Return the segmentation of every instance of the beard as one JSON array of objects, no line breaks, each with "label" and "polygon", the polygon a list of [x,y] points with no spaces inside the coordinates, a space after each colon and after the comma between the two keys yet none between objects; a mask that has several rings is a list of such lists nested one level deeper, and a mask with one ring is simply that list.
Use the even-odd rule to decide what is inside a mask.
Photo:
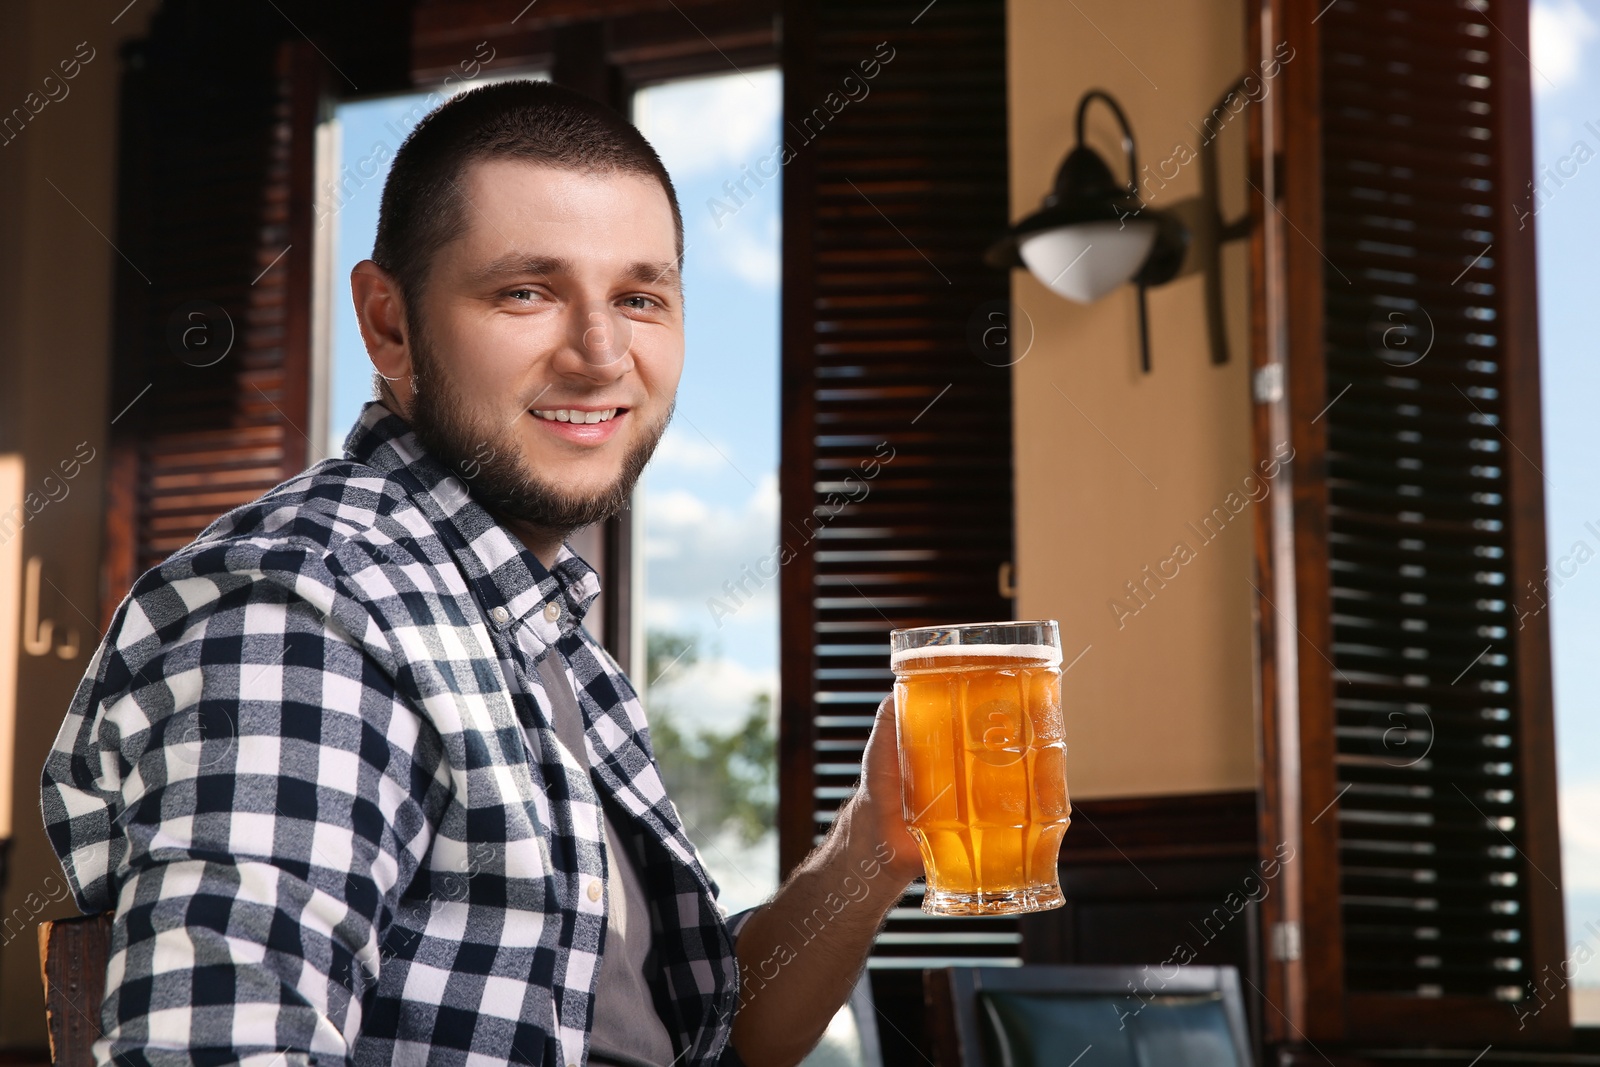
[{"label": "beard", "polygon": [[609,484],[588,493],[573,492],[542,478],[525,463],[514,427],[520,416],[507,424],[472,411],[420,331],[413,331],[413,393],[410,420],[414,433],[431,454],[464,481],[473,497],[496,518],[522,521],[565,538],[574,531],[610,518],[628,507],[634,487],[662,437],[673,412],[672,406],[626,454],[618,476]]}]

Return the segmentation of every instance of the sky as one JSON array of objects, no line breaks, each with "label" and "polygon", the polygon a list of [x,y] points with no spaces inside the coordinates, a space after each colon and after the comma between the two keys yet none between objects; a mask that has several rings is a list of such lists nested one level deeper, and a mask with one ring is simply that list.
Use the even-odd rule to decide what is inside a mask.
[{"label": "sky", "polygon": [[1537,242],[1547,521],[1558,768],[1569,946],[1584,941],[1597,958],[1581,970],[1577,984],[1600,987],[1600,932],[1600,910],[1600,715],[1600,507],[1600,423],[1593,412],[1600,399],[1600,360],[1595,359],[1595,338],[1600,332],[1596,253],[1600,245],[1600,146],[1600,0],[1540,0],[1533,5],[1531,62],[1535,107],[1535,192],[1532,218]]},{"label": "sky", "polygon": [[[634,98],[634,121],[657,149],[674,183],[683,216],[686,356],[674,417],[635,495],[635,523],[643,522],[645,626],[694,636],[693,666],[669,668],[647,683],[651,715],[665,705],[684,726],[727,732],[745,720],[753,697],[764,691],[778,707],[778,580],[754,581],[741,573],[772,555],[778,540],[780,185],[777,158],[766,163],[780,139],[781,81],[775,69],[682,80],[642,90]],[[778,887],[776,831],[749,848],[726,836],[703,854],[730,912],[761,903]],[[744,583],[730,595],[728,583]]]},{"label": "sky", "polygon": [[[635,536],[644,570],[645,626],[692,637],[695,652],[654,680],[634,678],[654,716],[668,706],[683,729],[729,732],[743,721],[756,694],[768,693],[777,704],[777,581],[759,584],[740,574],[769,556],[777,543],[779,218],[781,177],[769,157],[780,136],[781,82],[776,69],[757,69],[648,87],[635,95],[633,119],[660,153],[677,192],[685,228],[684,262],[686,356],[674,417],[634,496]],[[336,228],[328,442],[334,456],[371,393],[371,370],[357,326],[347,284],[352,267],[371,253],[383,183],[395,151],[417,120],[444,99],[434,93],[342,103],[336,113],[339,160],[335,189],[319,209],[319,224]],[[751,848],[722,840],[705,858],[731,910],[757,904],[777,886],[776,834]],[[743,580],[743,588],[730,595],[724,583]]]},{"label": "sky", "polygon": [[[643,479],[643,508],[647,627],[698,635],[696,667],[661,679],[661,685],[702,695],[691,715],[711,726],[741,715],[755,691],[777,692],[777,580],[755,583],[740,573],[772,554],[778,531],[778,315],[780,179],[762,179],[755,169],[779,140],[781,93],[778,73],[771,69],[679,81],[643,90],[635,98],[635,121],[660,153],[676,187],[685,224],[686,356],[674,419]],[[743,588],[728,592],[727,583],[743,580]],[[742,182],[731,194],[724,186]]]}]

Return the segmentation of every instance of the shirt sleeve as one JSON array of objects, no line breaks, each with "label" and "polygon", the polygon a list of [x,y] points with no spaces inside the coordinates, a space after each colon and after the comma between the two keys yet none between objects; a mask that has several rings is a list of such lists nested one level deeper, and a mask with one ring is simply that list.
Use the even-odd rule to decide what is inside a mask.
[{"label": "shirt sleeve", "polygon": [[766,905],[763,904],[740,911],[729,916],[726,921],[730,936],[735,945],[744,925]]},{"label": "shirt sleeve", "polygon": [[384,934],[396,902],[426,856],[443,792],[439,738],[402,696],[370,647],[375,627],[355,638],[347,612],[336,622],[328,598],[296,582],[228,569],[151,585],[125,602],[81,685],[43,773],[43,803],[48,832],[83,910],[116,909],[97,1063],[162,1065],[223,1062],[344,1063],[360,1028],[364,996],[376,986]]}]

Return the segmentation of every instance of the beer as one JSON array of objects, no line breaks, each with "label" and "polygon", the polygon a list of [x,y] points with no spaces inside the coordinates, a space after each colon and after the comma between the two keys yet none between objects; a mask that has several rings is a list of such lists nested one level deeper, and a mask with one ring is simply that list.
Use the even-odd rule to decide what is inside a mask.
[{"label": "beer", "polygon": [[919,842],[926,873],[924,912],[970,915],[1019,913],[1054,908],[1064,903],[1057,875],[1058,850],[1070,821],[1060,691],[1060,649],[1055,622],[997,623],[893,631],[891,641],[904,811],[907,824]]}]

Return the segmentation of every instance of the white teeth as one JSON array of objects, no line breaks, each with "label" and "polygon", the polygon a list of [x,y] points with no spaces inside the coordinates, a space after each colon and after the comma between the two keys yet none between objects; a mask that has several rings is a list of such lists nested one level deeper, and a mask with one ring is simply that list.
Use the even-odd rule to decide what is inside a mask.
[{"label": "white teeth", "polygon": [[556,409],[534,410],[535,417],[551,421],[569,422],[576,424],[589,424],[610,421],[619,409],[614,408],[594,411],[584,411],[573,409]]}]

